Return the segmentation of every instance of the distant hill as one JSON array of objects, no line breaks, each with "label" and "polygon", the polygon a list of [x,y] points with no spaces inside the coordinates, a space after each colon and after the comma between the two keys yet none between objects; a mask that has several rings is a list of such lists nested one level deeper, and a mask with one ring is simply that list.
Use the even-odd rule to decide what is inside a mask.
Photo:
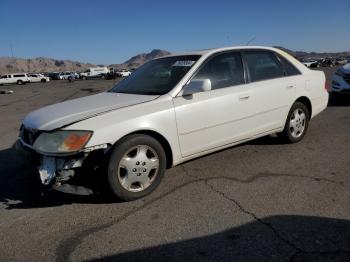
[{"label": "distant hill", "polygon": [[[4,57],[0,57],[0,75],[3,74],[21,72],[33,73],[40,72],[51,72],[74,71],[80,72],[84,71],[90,67],[103,66],[105,65],[97,65],[89,63],[83,63],[75,61],[67,60],[60,60],[49,58],[40,57],[36,58],[28,59],[18,58]],[[135,68],[148,61],[157,58],[171,54],[170,52],[158,49],[154,49],[149,53],[145,53],[139,54],[133,57],[121,64],[113,64],[108,67],[113,67],[118,69],[125,68],[132,69],[130,68]]]},{"label": "distant hill", "polygon": [[135,56],[134,56],[128,60],[121,64],[114,64],[110,66],[120,69],[123,68],[129,68],[127,69],[134,68],[135,68],[153,59],[165,56],[172,54],[168,51],[158,49],[154,49],[149,53],[142,53]]},{"label": "distant hill", "polygon": [[88,63],[83,63],[75,61],[67,60],[60,60],[49,58],[40,57],[31,59],[16,58],[6,57],[0,57],[0,74],[12,73],[21,72],[49,72],[72,71],[76,71],[81,72],[86,70],[87,68],[95,66],[95,65]]},{"label": "distant hill", "polygon": [[274,47],[277,48],[278,48],[300,59],[315,58],[322,58],[331,57],[335,58],[342,57],[350,57],[350,51],[338,52],[333,52],[335,53],[329,52],[313,52],[297,51],[293,51],[283,47],[277,46]]}]

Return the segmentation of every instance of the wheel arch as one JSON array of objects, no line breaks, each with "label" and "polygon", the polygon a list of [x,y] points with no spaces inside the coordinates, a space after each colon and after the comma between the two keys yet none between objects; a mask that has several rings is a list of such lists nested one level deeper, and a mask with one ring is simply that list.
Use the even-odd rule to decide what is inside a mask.
[{"label": "wheel arch", "polygon": [[313,118],[312,117],[312,104],[310,100],[310,99],[305,96],[302,96],[298,98],[298,100],[297,98],[295,102],[299,102],[304,104],[307,108],[309,112],[308,111],[309,115],[309,119]]},{"label": "wheel arch", "polygon": [[114,143],[114,145],[116,144],[122,139],[128,136],[137,134],[146,135],[147,135],[156,139],[161,144],[164,149],[166,156],[166,168],[168,168],[172,167],[173,163],[173,154],[172,149],[169,142],[168,141],[163,135],[158,132],[152,130],[142,129],[144,130],[140,130],[134,131],[125,135],[119,139]]}]

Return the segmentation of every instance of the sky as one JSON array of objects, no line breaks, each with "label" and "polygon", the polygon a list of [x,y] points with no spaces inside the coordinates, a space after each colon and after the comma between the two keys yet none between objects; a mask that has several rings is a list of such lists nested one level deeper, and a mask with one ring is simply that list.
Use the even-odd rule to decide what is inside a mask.
[{"label": "sky", "polygon": [[33,0],[29,1],[9,0],[2,0],[0,7],[0,56],[11,56],[27,58],[40,57],[50,57],[58,59],[67,59],[98,64],[121,63],[139,53],[149,52],[153,49],[160,49],[177,52],[236,45],[245,45],[251,40],[250,45],[282,46],[292,50],[315,51],[350,51],[350,0],[251,0],[239,1],[213,0],[209,1],[175,0],[130,0],[87,0],[83,1],[77,0]]}]

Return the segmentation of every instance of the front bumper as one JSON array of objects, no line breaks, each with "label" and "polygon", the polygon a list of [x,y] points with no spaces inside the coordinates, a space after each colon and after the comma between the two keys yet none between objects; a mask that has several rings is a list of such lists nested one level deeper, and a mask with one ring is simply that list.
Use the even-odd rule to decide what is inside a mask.
[{"label": "front bumper", "polygon": [[24,161],[29,165],[35,167],[38,171],[42,184],[49,187],[56,187],[76,179],[78,177],[84,177],[85,171],[86,170],[94,171],[99,166],[100,166],[105,158],[106,150],[105,148],[100,148],[93,151],[81,152],[72,155],[62,156],[50,156],[38,153],[19,139],[15,145],[16,150],[21,154]]},{"label": "front bumper", "polygon": [[344,78],[339,76],[333,76],[332,81],[332,87],[331,91],[334,92],[344,94],[350,94],[350,84],[347,82],[346,82]]}]

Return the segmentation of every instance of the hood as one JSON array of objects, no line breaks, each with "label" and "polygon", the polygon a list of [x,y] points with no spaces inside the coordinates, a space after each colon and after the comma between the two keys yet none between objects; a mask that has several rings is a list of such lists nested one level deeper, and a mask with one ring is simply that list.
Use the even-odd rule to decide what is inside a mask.
[{"label": "hood", "polygon": [[341,67],[341,69],[344,73],[349,74],[350,74],[350,63],[347,64]]},{"label": "hood", "polygon": [[157,96],[140,95],[106,92],[94,95],[71,100],[44,107],[32,112],[26,116],[23,122],[24,127],[41,130],[51,130],[65,126],[75,122],[114,110],[125,107],[149,101],[159,97]]}]

